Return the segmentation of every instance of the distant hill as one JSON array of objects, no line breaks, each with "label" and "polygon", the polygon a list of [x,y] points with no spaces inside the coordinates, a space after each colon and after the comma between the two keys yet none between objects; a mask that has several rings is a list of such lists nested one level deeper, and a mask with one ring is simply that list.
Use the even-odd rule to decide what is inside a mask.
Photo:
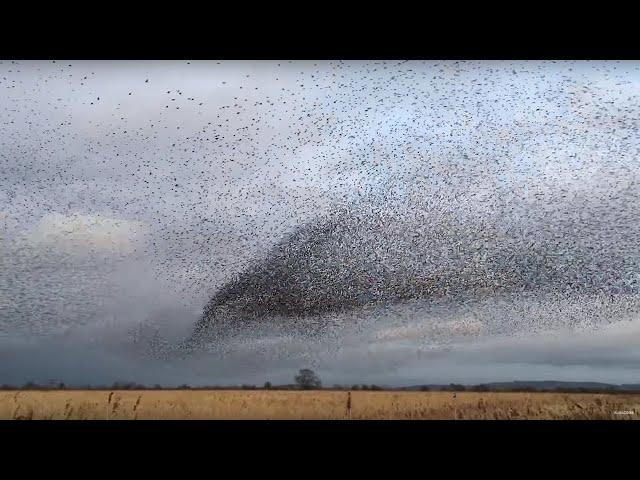
[{"label": "distant hill", "polygon": [[598,389],[612,389],[619,388],[619,385],[597,382],[575,382],[553,381],[514,381],[512,382],[494,382],[487,385],[491,388],[495,390],[510,389],[524,387],[532,387],[532,388],[545,390],[563,388],[575,388]]},{"label": "distant hill", "polygon": [[619,386],[621,390],[630,391],[640,391],[640,384],[623,384]]},{"label": "distant hill", "polygon": [[474,390],[497,391],[555,391],[559,390],[574,391],[578,390],[585,391],[636,391],[640,392],[640,384],[624,384],[620,385],[597,382],[574,382],[548,380],[544,381],[523,381],[501,382],[492,382],[475,385],[461,385],[457,384],[441,385],[416,385],[399,389],[412,391],[427,390],[433,391],[446,390]]}]

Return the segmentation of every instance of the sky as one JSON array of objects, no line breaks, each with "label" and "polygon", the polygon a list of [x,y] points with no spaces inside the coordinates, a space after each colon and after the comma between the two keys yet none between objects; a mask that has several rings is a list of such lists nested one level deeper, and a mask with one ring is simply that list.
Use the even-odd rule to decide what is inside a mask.
[{"label": "sky", "polygon": [[[1,61],[0,68],[0,384],[55,381],[83,385],[131,381],[161,385],[290,382],[298,368],[313,367],[326,383],[372,383],[394,385],[422,383],[473,383],[508,380],[573,380],[637,383],[640,379],[638,300],[633,292],[607,303],[597,294],[569,298],[562,293],[502,298],[489,296],[463,309],[431,310],[425,305],[398,305],[399,315],[363,310],[320,321],[335,325],[319,339],[271,318],[274,331],[245,331],[237,343],[222,352],[194,353],[185,358],[153,356],[152,342],[176,343],[189,335],[208,299],[234,276],[267,255],[272,246],[295,227],[326,214],[336,203],[357,201],[363,195],[411,197],[470,219],[485,219],[499,226],[504,211],[521,212],[534,206],[538,216],[527,224],[534,232],[554,223],[566,205],[598,205],[611,223],[610,248],[630,251],[624,261],[634,264],[632,217],[636,219],[640,66],[639,62],[375,61]],[[580,242],[589,226],[576,219],[569,244]],[[522,213],[509,213],[520,222]]]}]

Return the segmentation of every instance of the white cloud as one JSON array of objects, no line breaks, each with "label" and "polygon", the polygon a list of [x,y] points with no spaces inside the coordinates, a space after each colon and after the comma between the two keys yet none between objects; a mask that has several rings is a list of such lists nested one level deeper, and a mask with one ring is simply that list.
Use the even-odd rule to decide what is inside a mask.
[{"label": "white cloud", "polygon": [[88,251],[96,251],[121,254],[130,254],[140,245],[148,231],[148,225],[143,222],[112,218],[99,215],[83,215],[79,214],[65,215],[58,213],[52,213],[44,216],[26,238],[29,243],[35,246],[53,247],[66,253],[84,253]]}]

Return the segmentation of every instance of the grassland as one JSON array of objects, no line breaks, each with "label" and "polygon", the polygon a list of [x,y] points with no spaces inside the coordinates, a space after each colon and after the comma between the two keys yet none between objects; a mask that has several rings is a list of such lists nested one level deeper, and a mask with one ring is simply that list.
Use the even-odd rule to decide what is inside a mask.
[{"label": "grassland", "polygon": [[35,391],[0,391],[0,419],[236,419],[507,419],[640,419],[640,394],[547,393],[459,392],[419,392],[277,391],[209,390],[70,390]]}]

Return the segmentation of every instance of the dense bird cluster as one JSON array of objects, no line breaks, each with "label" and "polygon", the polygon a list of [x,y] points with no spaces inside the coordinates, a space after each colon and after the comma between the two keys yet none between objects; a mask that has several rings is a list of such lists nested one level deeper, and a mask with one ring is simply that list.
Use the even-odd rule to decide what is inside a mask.
[{"label": "dense bird cluster", "polygon": [[[127,311],[112,312],[119,299],[137,290],[117,276],[128,264],[151,270],[159,291],[140,293],[151,304],[171,289],[187,304],[205,308],[189,342],[215,339],[239,328],[283,320],[303,330],[331,316],[348,323],[359,311],[376,316],[379,308],[411,309],[426,323],[433,308],[465,308],[494,332],[508,332],[532,299],[551,299],[535,318],[552,326],[563,318],[616,319],[637,313],[639,208],[638,147],[640,67],[633,62],[179,62],[1,62],[0,223],[3,228],[3,267],[0,273],[0,332],[45,332],[89,322],[109,305],[109,315],[127,315]],[[498,313],[486,306],[506,302]]]},{"label": "dense bird cluster", "polygon": [[[636,240],[640,231],[637,204],[629,201],[640,193],[637,189],[625,191],[625,202],[603,201],[591,193],[575,195],[572,202],[558,202],[552,216],[536,202],[517,202],[513,199],[480,216],[444,207],[455,201],[435,203],[428,193],[417,190],[399,199],[375,196],[339,207],[324,217],[299,227],[275,246],[265,259],[254,264],[218,291],[206,307],[195,336],[204,335],[213,324],[231,321],[243,323],[251,319],[279,316],[297,318],[345,311],[369,305],[385,305],[416,301],[464,303],[511,294],[560,295],[567,298],[579,296],[600,297],[605,303],[638,294],[640,248]],[[594,316],[585,309],[584,316]]]}]

